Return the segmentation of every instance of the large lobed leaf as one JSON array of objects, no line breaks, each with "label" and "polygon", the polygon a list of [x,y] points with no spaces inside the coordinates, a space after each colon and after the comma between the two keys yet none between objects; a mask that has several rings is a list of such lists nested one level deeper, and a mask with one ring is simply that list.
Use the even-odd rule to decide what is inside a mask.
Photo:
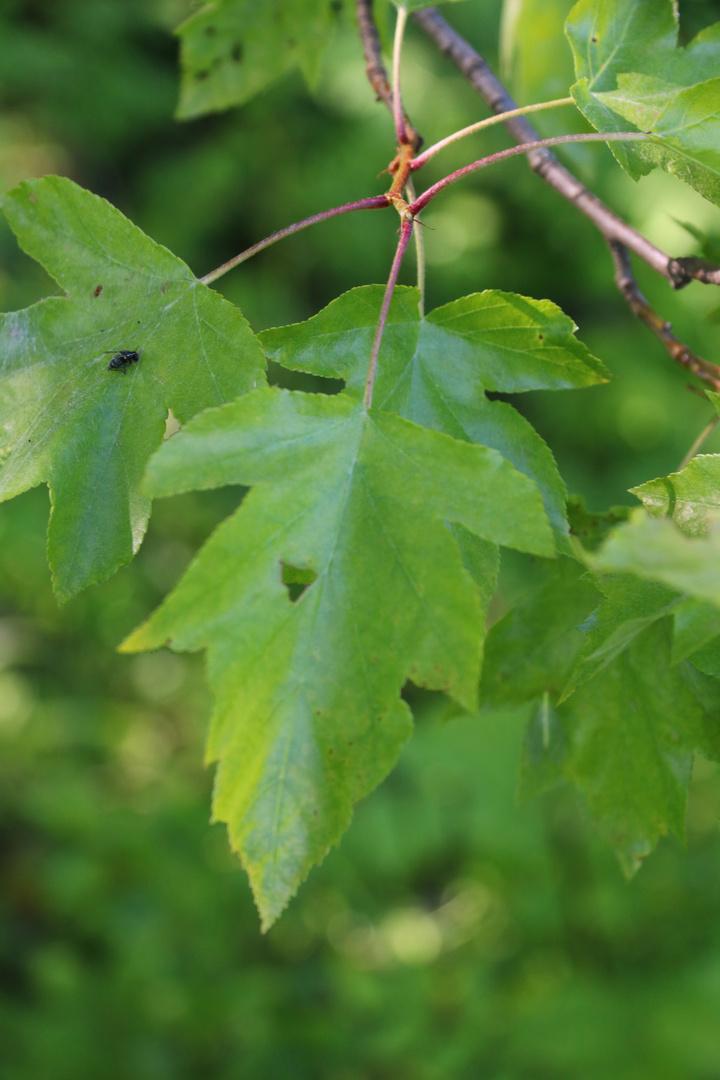
[{"label": "large lobed leaf", "polygon": [[[47,298],[27,309],[0,317],[0,444],[4,452],[0,476],[0,499],[7,499],[46,481],[53,501],[48,538],[48,555],[57,596],[64,601],[87,585],[103,581],[131,557],[141,543],[149,514],[149,500],[138,488],[149,457],[162,441],[169,408],[182,423],[201,409],[233,399],[264,381],[264,356],[246,321],[235,307],[198,282],[183,262],[146,236],[111,205],[64,178],[48,177],[24,182],[5,197],[3,210],[23,249],[46,268],[68,295]],[[141,358],[128,369],[108,370],[109,354],[136,349]]]},{"label": "large lobed leaf", "polygon": [[[382,344],[382,362],[374,389],[374,403],[420,424],[462,439],[494,448],[538,484],[561,551],[568,549],[568,527],[565,510],[566,492],[549,448],[528,422],[508,403],[488,400],[486,391],[520,392],[529,390],[582,388],[604,382],[610,373],[574,336],[575,324],[552,303],[492,290],[462,298],[421,317],[417,289],[396,288]],[[269,357],[288,368],[345,380],[347,393],[358,398],[363,392],[367,363],[383,295],[382,286],[368,286],[350,290],[305,323],[266,331],[260,337]]]},{"label": "large lobed leaf", "polygon": [[574,52],[577,81],[571,93],[589,121],[600,131],[643,130],[658,137],[649,144],[610,144],[620,164],[636,179],[658,165],[680,177],[711,201],[720,202],[720,152],[717,145],[720,128],[720,23],[705,29],[684,48],[677,47],[678,15],[672,0],[580,0],[571,11],[565,28]]},{"label": "large lobed leaf", "polygon": [[[211,678],[217,702],[207,754],[220,762],[214,807],[215,817],[224,821],[248,871],[265,926],[273,922],[314,862],[318,862],[346,828],[353,805],[390,771],[410,730],[410,713],[399,694],[406,679],[445,692],[467,709],[475,707],[485,610],[447,521],[490,543],[490,569],[494,573],[493,544],[505,544],[549,556],[554,547],[537,487],[495,452],[424,429],[387,412],[371,410],[347,395],[317,396],[264,388],[223,408],[204,413],[168,442],[150,464],[148,492],[157,495],[235,482],[253,487],[237,513],[215,533],[172,595],[122,646],[134,651],[168,644],[177,649],[209,648]],[[294,603],[283,581],[311,581]]]}]

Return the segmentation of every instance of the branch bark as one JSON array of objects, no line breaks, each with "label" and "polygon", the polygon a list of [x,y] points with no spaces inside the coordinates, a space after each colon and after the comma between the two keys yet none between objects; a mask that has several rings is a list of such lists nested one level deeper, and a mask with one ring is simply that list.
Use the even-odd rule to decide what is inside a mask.
[{"label": "branch bark", "polygon": [[[675,288],[681,288],[694,279],[707,283],[720,284],[720,268],[702,260],[673,258],[654,245],[616,214],[591,192],[546,148],[528,153],[528,160],[532,169],[591,220],[608,242],[618,242],[641,258]],[[415,12],[414,18],[437,44],[440,50],[456,64],[494,113],[500,113],[516,109],[517,104],[480,54],[432,7]],[[540,137],[533,125],[522,115],[505,121],[505,128],[518,144],[537,141]]]}]

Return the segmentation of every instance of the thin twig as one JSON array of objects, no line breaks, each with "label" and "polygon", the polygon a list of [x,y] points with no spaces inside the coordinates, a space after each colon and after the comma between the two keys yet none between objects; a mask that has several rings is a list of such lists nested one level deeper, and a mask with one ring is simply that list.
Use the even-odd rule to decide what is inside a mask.
[{"label": "thin twig", "polygon": [[[631,227],[593,194],[547,150],[538,150],[527,157],[531,168],[593,222],[607,240],[616,240],[622,243],[670,282],[674,288],[681,288],[694,279],[710,283],[714,280],[708,275],[717,271],[720,278],[720,269],[710,264],[711,270],[694,267],[685,260],[672,258]],[[433,39],[443,53],[454,62],[495,114],[515,111],[517,104],[480,54],[432,7],[414,13],[414,18]],[[539,134],[524,116],[515,116],[505,121],[506,128],[517,143],[538,142]]]},{"label": "thin twig", "polygon": [[[366,73],[377,98],[385,103],[391,114],[393,114],[393,93],[382,58],[382,50],[379,34],[372,12],[372,0],[356,0],[356,6],[359,32],[366,64]],[[415,151],[422,145],[422,138],[412,125],[404,109],[402,119],[406,143],[410,144]]]},{"label": "thin twig", "polygon": [[214,281],[235,267],[271,245],[284,238],[315,224],[334,217],[357,210],[381,208],[391,205],[385,195],[381,195],[350,203],[321,212],[284,228],[278,231],[242,252],[206,275],[200,279],[200,283],[207,285]]},{"label": "thin twig", "polygon": [[504,123],[516,116],[520,116],[553,109],[568,105],[576,105],[573,97],[568,97],[517,108],[505,113],[501,113],[482,120],[452,134],[432,145],[415,158],[413,168],[416,169],[420,168],[439,151],[465,137],[500,123]]},{"label": "thin twig", "polygon": [[373,342],[369,367],[364,396],[364,404],[366,409],[371,408],[379,351],[394,289],[405,252],[413,231],[414,223],[411,216],[407,215],[403,217],[400,237],[392,265]]},{"label": "thin twig", "polygon": [[632,271],[629,253],[626,247],[617,241],[608,241],[615,268],[615,280],[618,288],[627,301],[634,314],[647,325],[663,344],[674,361],[711,386],[716,392],[720,391],[720,367],[693,354],[671,331],[671,324],[660,317],[651,307],[642,293]]},{"label": "thin twig", "polygon": [[382,61],[382,52],[378,29],[372,14],[372,0],[356,0],[358,26],[366,64],[366,74],[378,100],[382,100],[391,112],[393,108],[393,95],[385,67]]},{"label": "thin twig", "polygon": [[715,415],[698,436],[690,448],[678,467],[677,472],[682,471],[689,463],[697,453],[705,441],[712,433],[720,421],[720,415]]},{"label": "thin twig", "polygon": [[393,115],[398,142],[402,144],[406,142],[407,138],[403,119],[404,115],[400,85],[401,63],[403,38],[407,20],[407,10],[401,6],[397,11],[393,50],[393,80],[392,84],[393,100]]},{"label": "thin twig", "polygon": [[[421,320],[424,316],[425,310],[425,264],[424,243],[422,235],[422,229],[419,228],[414,231],[416,255],[417,277],[417,281],[419,293],[419,302],[418,307]],[[417,196],[411,179],[409,177],[406,184],[406,193],[409,203],[414,202]]]},{"label": "thin twig", "polygon": [[[648,136],[640,132],[613,132],[611,133],[594,133],[557,136],[511,147],[481,159],[466,166],[445,177],[429,188],[410,205],[410,212],[414,215],[420,212],[434,197],[451,184],[474,172],[508,158],[528,153],[551,146],[583,142],[636,141],[648,141]],[[411,168],[415,165],[413,161]]]}]

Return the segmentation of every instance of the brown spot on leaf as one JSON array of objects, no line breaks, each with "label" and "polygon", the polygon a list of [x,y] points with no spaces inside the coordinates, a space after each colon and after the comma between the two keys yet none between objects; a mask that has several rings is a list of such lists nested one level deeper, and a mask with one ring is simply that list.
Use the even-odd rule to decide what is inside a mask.
[{"label": "brown spot on leaf", "polygon": [[36,193],[31,191],[28,195],[28,201],[34,204],[37,203],[37,197]]},{"label": "brown spot on leaf", "polygon": [[93,295],[96,299],[99,296],[103,289],[103,284],[99,284],[93,291]]}]

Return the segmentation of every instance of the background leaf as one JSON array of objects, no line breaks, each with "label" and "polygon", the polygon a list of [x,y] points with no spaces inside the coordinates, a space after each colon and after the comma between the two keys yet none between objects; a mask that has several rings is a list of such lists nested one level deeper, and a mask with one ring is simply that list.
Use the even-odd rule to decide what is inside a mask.
[{"label": "background leaf", "polygon": [[520,598],[513,608],[490,628],[487,639],[481,689],[482,707],[497,708],[522,704],[548,695],[554,703],[562,691],[584,639],[578,628],[587,617],[598,599],[597,590],[591,582],[583,578],[584,568],[574,561],[562,558],[555,563],[543,566],[540,583]]},{"label": "background leaf", "polygon": [[178,116],[185,119],[243,104],[297,65],[311,86],[317,81],[321,59],[331,37],[336,17],[342,5],[314,0],[264,0],[260,5],[253,0],[212,0],[182,24],[177,31],[181,41],[182,80]]},{"label": "background leaf", "polygon": [[606,598],[587,620],[582,628],[586,635],[585,642],[562,696],[563,700],[584,683],[598,674],[629,647],[631,643],[651,625],[676,609],[680,599],[675,592],[655,582],[642,581],[631,575],[595,575],[594,581],[597,588]]},{"label": "background leaf", "polygon": [[591,680],[582,687],[561,707],[560,713],[570,746],[567,758],[567,773],[582,791],[596,820],[615,848],[626,874],[634,873],[662,835],[670,831],[683,836],[686,793],[690,779],[694,749],[706,745],[706,713],[677,668],[670,665],[670,632],[668,622],[661,622],[647,628],[603,670],[601,681]]},{"label": "background leaf", "polygon": [[[0,326],[0,424],[4,453],[0,477],[0,498],[8,499],[42,482],[48,482],[53,503],[48,538],[48,555],[57,596],[64,601],[85,586],[102,581],[131,558],[143,540],[150,504],[138,489],[147,460],[161,442],[169,407],[181,423],[203,408],[226,401],[264,381],[262,349],[238,310],[198,282],[182,261],[151,240],[108,203],[63,178],[49,177],[21,184],[4,198],[3,211],[24,250],[42,264],[68,294],[1,317]],[[109,356],[121,349],[137,350],[142,358],[127,371],[108,371]]]}]

